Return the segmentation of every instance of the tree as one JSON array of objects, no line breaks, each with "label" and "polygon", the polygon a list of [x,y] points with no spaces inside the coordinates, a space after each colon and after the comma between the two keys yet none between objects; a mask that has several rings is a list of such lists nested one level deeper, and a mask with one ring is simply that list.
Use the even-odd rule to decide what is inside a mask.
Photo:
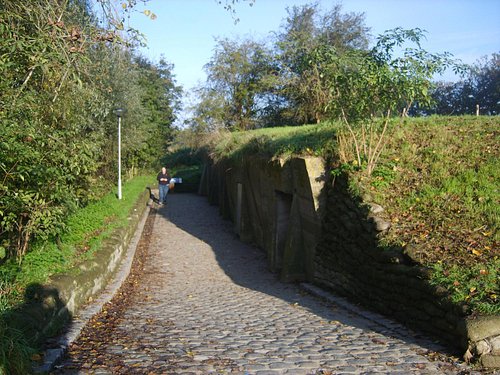
[{"label": "tree", "polygon": [[85,1],[68,2],[65,7],[56,1],[38,0],[29,3],[10,1],[2,2],[0,16],[0,71],[1,79],[0,120],[0,246],[7,248],[21,260],[27,250],[30,239],[34,235],[45,238],[62,230],[62,219],[76,202],[84,197],[90,185],[98,164],[93,162],[99,152],[98,137],[86,132],[93,122],[92,116],[84,111],[95,97],[89,85],[82,80],[83,66],[88,63],[87,55],[95,30]]},{"label": "tree", "polygon": [[187,120],[186,124],[200,133],[214,133],[226,128],[226,123],[228,123],[226,109],[226,100],[222,94],[215,90],[204,87],[200,87],[195,90],[198,97],[198,102],[189,108],[191,112],[191,118]]},{"label": "tree", "polygon": [[[355,163],[358,167],[365,166],[368,175],[372,174],[384,145],[391,116],[398,113],[404,116],[415,101],[427,106],[431,100],[430,90],[433,76],[444,71],[448,67],[461,68],[448,53],[432,54],[421,48],[420,42],[424,36],[424,31],[417,29],[408,30],[398,28],[388,31],[378,37],[376,45],[369,51],[353,50],[339,55],[335,49],[325,48],[318,50],[316,60],[321,63],[321,71],[325,78],[327,85],[333,94],[333,99],[325,110],[334,118],[341,118],[347,130],[340,134],[340,146],[344,156],[348,155],[350,146],[354,149]],[[396,57],[395,48],[402,48],[406,43],[411,43],[415,46],[404,48],[401,57]]]},{"label": "tree", "polygon": [[63,1],[55,0],[36,0],[28,2],[6,0],[0,3],[0,147],[0,263],[5,255],[22,260],[33,238],[44,240],[64,230],[64,217],[75,208],[95,198],[110,188],[110,181],[116,181],[116,165],[113,151],[116,150],[116,117],[112,113],[113,107],[124,106],[129,112],[123,131],[123,159],[126,170],[134,174],[138,167],[146,166],[164,150],[160,147],[153,153],[159,138],[166,136],[178,105],[176,101],[180,93],[171,74],[172,66],[162,62],[158,67],[136,64],[123,34],[119,39],[116,29],[102,29],[91,11],[90,2],[86,0]]},{"label": "tree", "polygon": [[149,165],[160,158],[167,152],[168,142],[172,136],[172,125],[177,118],[176,114],[181,108],[181,99],[182,91],[181,87],[177,86],[173,74],[173,65],[168,63],[162,58],[157,64],[153,64],[145,58],[139,56],[134,58],[134,62],[138,73],[138,85],[141,91],[140,98],[141,106],[144,108],[145,114],[141,120],[143,124],[141,131],[145,133],[145,139],[144,144],[138,146],[141,151],[143,167]]},{"label": "tree", "polygon": [[425,115],[432,113],[443,115],[456,115],[460,114],[473,113],[475,104],[474,101],[473,89],[470,84],[462,80],[457,82],[436,82],[435,86],[431,89],[432,103],[426,107],[424,106],[414,107],[410,109],[410,115]]},{"label": "tree", "polygon": [[[368,42],[368,29],[364,25],[364,15],[355,13],[343,14],[340,5],[335,6],[328,12],[321,14],[317,5],[289,8],[289,14],[282,32],[275,37],[274,50],[270,50],[262,44],[249,39],[239,42],[226,39],[220,40],[213,57],[206,67],[208,75],[207,86],[202,92],[201,104],[205,118],[202,123],[211,127],[210,122],[217,123],[223,122],[225,127],[235,129],[247,129],[255,127],[302,123],[307,122],[318,122],[328,117],[325,109],[333,99],[333,95],[326,82],[320,62],[316,60],[318,50],[326,48],[336,49],[337,54],[346,53],[351,50],[366,49]],[[218,114],[217,121],[206,121],[208,113]],[[223,115],[213,105],[222,105]],[[214,92],[220,93],[224,99],[218,96],[215,101]]]},{"label": "tree", "polygon": [[324,109],[332,99],[332,94],[324,79],[320,64],[317,60],[319,50],[331,49],[338,55],[353,50],[365,50],[368,45],[368,35],[369,29],[364,24],[364,15],[355,13],[343,14],[341,5],[336,5],[330,10],[321,15],[318,5],[306,5],[288,9],[288,17],[281,33],[277,35],[276,53],[280,63],[280,75],[283,87],[282,94],[293,111],[296,122],[319,122],[327,117]]},{"label": "tree", "polygon": [[500,113],[500,54],[494,53],[491,58],[485,57],[479,60],[468,69],[466,78],[454,83],[439,82],[432,94],[435,103],[431,108],[423,109],[438,114],[471,114],[476,113],[476,106],[480,106],[480,113],[495,115]]},{"label": "tree", "polygon": [[208,76],[207,82],[210,89],[217,91],[224,97],[224,108],[227,113],[224,118],[226,127],[244,130],[255,127],[260,95],[265,91],[265,78],[274,71],[269,53],[264,46],[251,40],[247,40],[240,43],[226,39],[221,39],[218,43],[211,61],[205,66]]},{"label": "tree", "polygon": [[495,114],[500,114],[500,53],[493,53],[490,60],[486,57],[478,61],[478,63],[474,65],[471,73],[470,80],[475,91],[474,98],[476,102],[484,113]]}]

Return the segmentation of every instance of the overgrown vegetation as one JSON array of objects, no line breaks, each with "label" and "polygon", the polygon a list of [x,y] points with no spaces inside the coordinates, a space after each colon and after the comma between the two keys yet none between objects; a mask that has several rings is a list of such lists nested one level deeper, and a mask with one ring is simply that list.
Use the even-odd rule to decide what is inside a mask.
[{"label": "overgrown vegetation", "polygon": [[[154,182],[154,176],[139,176],[123,185],[123,200],[117,200],[115,194],[111,193],[79,210],[67,219],[64,232],[55,238],[36,242],[20,265],[13,257],[0,267],[0,333],[0,373],[7,371],[7,366],[10,373],[30,373],[25,367],[19,368],[15,366],[26,366],[27,361],[38,343],[32,341],[32,337],[26,337],[20,329],[9,325],[9,313],[12,308],[22,303],[26,290],[29,285],[46,283],[51,275],[70,271],[80,262],[91,257],[94,252],[98,250],[102,241],[111,235],[116,228],[128,226],[128,217],[139,195],[144,192],[145,186]],[[13,361],[16,356],[19,360]]]},{"label": "overgrown vegetation", "polygon": [[117,150],[117,117],[111,112],[118,106],[126,110],[122,128],[122,164],[125,181],[150,168],[165,151],[178,105],[180,92],[172,75],[173,67],[164,61],[154,64],[132,52],[133,45],[139,42],[137,31],[124,32],[123,19],[136,1],[124,2],[119,12],[115,12],[110,1],[100,1],[103,11],[101,19],[92,12],[93,2],[85,0],[66,1],[38,0],[26,2],[7,0],[0,3],[0,352],[0,373],[24,374],[30,372],[29,358],[35,344],[32,335],[27,335],[22,326],[14,327],[8,314],[22,303],[27,286],[45,282],[50,275],[67,270],[82,258],[90,256],[114,227],[128,224],[125,218],[146,182],[137,178],[131,185],[125,184],[124,200],[119,201],[111,194],[99,200],[113,188],[113,182],[117,180],[116,156]]},{"label": "overgrown vegetation", "polygon": [[[92,11],[92,3],[87,0],[66,1],[42,0],[23,2],[8,0],[0,4],[0,171],[0,263],[14,257],[20,264],[29,252],[32,239],[45,240],[64,231],[64,218],[76,209],[102,196],[116,180],[117,120],[112,110],[119,106],[126,110],[122,130],[122,165],[125,177],[129,178],[150,167],[165,151],[179,101],[180,90],[175,84],[171,65],[163,61],[154,64],[134,54],[130,48],[137,39],[124,33],[122,21],[109,12],[110,1],[99,1],[108,17],[101,21]],[[127,11],[133,1],[121,8]]]},{"label": "overgrown vegetation", "polygon": [[381,240],[381,252],[384,247],[400,248],[418,262],[432,271],[432,282],[448,289],[454,302],[467,304],[469,311],[491,314],[500,312],[500,295],[499,284],[500,254],[499,250],[500,230],[499,192],[497,182],[500,178],[500,153],[497,146],[500,140],[499,121],[496,117],[472,117],[435,117],[414,119],[406,118],[400,126],[400,119],[393,119],[389,126],[394,128],[394,136],[389,138],[380,163],[369,177],[356,163],[339,164],[338,147],[332,140],[341,124],[327,123],[297,127],[271,128],[252,131],[225,133],[212,151],[215,158],[229,158],[237,161],[245,155],[258,154],[269,157],[287,157],[291,155],[318,155],[334,163],[328,167],[336,172],[349,174],[352,186],[352,193],[383,206],[385,210],[385,218],[393,224],[389,231]]}]

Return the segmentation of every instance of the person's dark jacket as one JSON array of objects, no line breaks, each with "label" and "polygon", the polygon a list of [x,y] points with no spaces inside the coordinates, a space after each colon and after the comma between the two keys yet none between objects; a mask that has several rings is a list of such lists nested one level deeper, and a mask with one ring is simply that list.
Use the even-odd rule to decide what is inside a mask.
[{"label": "person's dark jacket", "polygon": [[161,185],[166,185],[170,183],[170,177],[168,173],[164,174],[160,172],[157,176],[158,183]]}]

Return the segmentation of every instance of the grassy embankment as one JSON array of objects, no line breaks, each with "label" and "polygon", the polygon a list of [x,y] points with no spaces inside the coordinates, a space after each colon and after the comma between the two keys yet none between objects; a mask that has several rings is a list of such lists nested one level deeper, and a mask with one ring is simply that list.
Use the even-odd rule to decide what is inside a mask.
[{"label": "grassy embankment", "polygon": [[500,119],[496,117],[431,117],[394,122],[392,131],[378,165],[372,176],[368,176],[353,165],[339,164],[335,133],[339,124],[323,124],[311,126],[262,129],[243,133],[227,133],[221,138],[212,151],[216,158],[226,157],[237,159],[243,155],[259,153],[271,157],[306,154],[324,157],[332,170],[349,172],[351,194],[368,198],[384,207],[386,218],[392,225],[388,233],[380,240],[380,249],[396,245],[413,252],[412,257],[432,271],[431,283],[441,285],[449,290],[453,302],[466,304],[471,313],[500,314],[500,230],[500,197],[498,183],[500,179],[499,131]]},{"label": "grassy embankment", "polygon": [[192,135],[197,141],[198,148],[190,146],[190,142],[179,141],[168,155],[161,162],[169,167],[172,177],[183,177],[183,184],[175,187],[175,191],[183,192],[185,191],[196,192],[202,175],[203,154],[209,154],[216,158],[227,157],[237,160],[248,154],[258,153],[269,157],[278,156],[284,157],[305,152],[321,154],[327,149],[333,149],[335,142],[335,126],[322,126],[285,127],[262,129],[244,132],[222,132],[217,135],[212,135],[203,140],[197,135]]},{"label": "grassy embankment", "polygon": [[21,264],[13,259],[0,266],[0,374],[9,373],[29,373],[29,357],[36,352],[36,343],[31,342],[30,337],[25,337],[22,332],[9,326],[9,312],[23,302],[24,291],[31,284],[37,283],[41,284],[46,283],[50,276],[62,273],[75,272],[75,265],[84,260],[91,258],[94,253],[99,250],[102,241],[110,236],[116,228],[127,226],[128,222],[127,218],[139,196],[148,184],[154,182],[154,176],[141,176],[123,184],[123,200],[118,200],[114,192],[108,194],[101,199],[79,210],[68,218],[65,231],[59,238],[52,241],[40,243],[34,243]]}]

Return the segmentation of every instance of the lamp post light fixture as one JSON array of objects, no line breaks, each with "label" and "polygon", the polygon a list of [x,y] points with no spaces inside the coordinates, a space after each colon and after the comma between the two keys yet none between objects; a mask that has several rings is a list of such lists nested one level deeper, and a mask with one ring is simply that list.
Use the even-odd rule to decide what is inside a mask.
[{"label": "lamp post light fixture", "polygon": [[125,112],[123,108],[118,108],[113,111],[114,113],[118,118],[118,199],[120,200],[122,199],[121,168],[121,118]]}]

